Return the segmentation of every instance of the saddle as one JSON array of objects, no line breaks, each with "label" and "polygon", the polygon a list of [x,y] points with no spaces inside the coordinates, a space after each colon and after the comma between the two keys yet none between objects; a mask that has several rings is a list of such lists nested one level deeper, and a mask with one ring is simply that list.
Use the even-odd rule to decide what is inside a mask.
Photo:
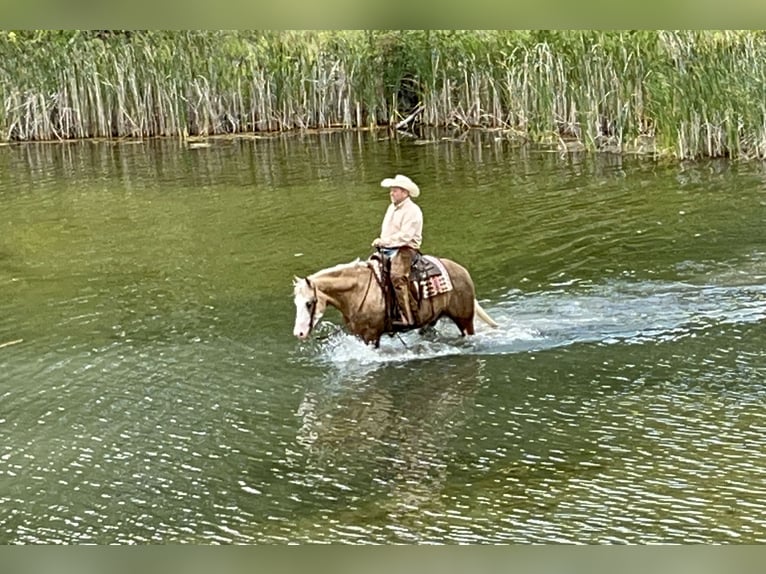
[{"label": "saddle", "polygon": [[[437,257],[416,252],[413,256],[409,274],[409,283],[410,305],[415,315],[423,302],[439,294],[452,290],[453,286],[447,270]],[[370,255],[369,260],[383,291],[386,310],[386,331],[393,331],[392,322],[396,320],[400,312],[390,275],[390,258],[383,253],[379,251]]]}]

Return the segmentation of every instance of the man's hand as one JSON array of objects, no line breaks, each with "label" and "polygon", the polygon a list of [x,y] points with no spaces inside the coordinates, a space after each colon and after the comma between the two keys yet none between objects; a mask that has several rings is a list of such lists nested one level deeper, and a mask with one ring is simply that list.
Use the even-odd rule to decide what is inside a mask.
[{"label": "man's hand", "polygon": [[379,237],[375,239],[374,239],[371,245],[376,248],[382,246],[383,243],[380,237]]}]

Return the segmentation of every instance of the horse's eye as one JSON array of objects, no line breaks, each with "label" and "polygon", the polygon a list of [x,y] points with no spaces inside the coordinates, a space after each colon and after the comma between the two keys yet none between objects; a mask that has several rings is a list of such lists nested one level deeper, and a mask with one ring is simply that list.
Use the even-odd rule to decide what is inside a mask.
[{"label": "horse's eye", "polygon": [[306,308],[309,309],[312,307],[312,301],[306,301]]}]

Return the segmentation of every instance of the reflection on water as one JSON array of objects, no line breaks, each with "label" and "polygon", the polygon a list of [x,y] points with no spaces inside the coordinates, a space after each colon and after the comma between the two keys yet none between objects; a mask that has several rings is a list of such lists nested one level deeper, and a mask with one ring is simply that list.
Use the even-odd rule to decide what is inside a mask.
[{"label": "reflection on water", "polygon": [[[305,351],[335,368],[325,383],[324,406],[318,392],[308,393],[299,409],[303,422],[297,442],[323,461],[353,453],[355,457],[378,444],[407,445],[390,419],[396,416],[405,430],[412,417],[398,414],[403,405],[429,405],[445,427],[433,433],[425,444],[415,444],[418,459],[434,470],[432,443],[447,440],[450,482],[435,482],[430,474],[407,483],[406,495],[414,501],[404,515],[390,511],[385,520],[398,524],[395,532],[348,535],[341,520],[333,532],[333,540],[424,542],[561,542],[570,543],[691,542],[763,540],[765,536],[759,505],[766,493],[761,485],[748,490],[750,476],[762,477],[761,436],[766,418],[758,407],[766,389],[751,363],[765,358],[760,344],[766,299],[763,285],[697,286],[686,284],[619,284],[579,286],[579,295],[563,290],[527,295],[517,292],[488,308],[501,327],[481,330],[474,339],[460,339],[443,324],[438,339],[424,340],[409,336],[384,342],[379,352],[369,351],[350,336],[337,334]],[[420,394],[424,384],[411,380],[405,390],[409,398],[393,401],[389,371],[395,369],[406,379],[422,374],[449,387]],[[750,345],[714,349],[708,357],[705,339],[718,330]],[[627,345],[632,349],[625,363],[597,359],[610,356],[613,345]],[[452,390],[449,413],[438,410],[447,391]],[[417,432],[433,430],[421,416]],[[439,377],[429,372],[449,361]],[[455,423],[460,432],[444,434]]]},{"label": "reflection on water", "polygon": [[[355,367],[336,370],[315,390],[307,392],[298,408],[301,424],[296,440],[301,449],[293,470],[286,478],[306,490],[306,498],[317,498],[337,508],[320,528],[307,525],[304,541],[321,540],[327,528],[339,540],[361,540],[379,542],[393,539],[406,542],[421,542],[423,521],[422,510],[427,507],[431,516],[449,511],[449,503],[442,498],[450,478],[450,470],[476,394],[483,380],[483,360],[475,357],[462,357],[425,364],[418,372],[389,366],[377,371],[360,371]],[[369,524],[370,516],[383,518],[382,524]],[[341,498],[347,502],[339,508],[337,503]]]},{"label": "reflection on water", "polygon": [[[675,166],[632,158],[568,156],[515,149],[493,134],[473,135],[458,143],[434,137],[427,142],[393,141],[388,135],[359,133],[215,141],[209,148],[191,150],[176,142],[12,146],[0,149],[0,289],[0,342],[23,340],[0,351],[0,543],[255,543],[334,542],[367,543],[565,542],[572,543],[756,543],[766,541],[764,337],[766,258],[762,225],[766,208],[761,167],[714,162]],[[390,173],[407,173],[423,184],[420,202],[427,215],[426,250],[460,260],[471,270],[483,306],[501,326],[493,330],[479,323],[476,337],[462,338],[448,321],[426,337],[414,333],[383,339],[380,350],[371,349],[336,328],[340,317],[331,313],[313,341],[292,339],[291,277],[364,255],[386,205],[379,180]]]}]

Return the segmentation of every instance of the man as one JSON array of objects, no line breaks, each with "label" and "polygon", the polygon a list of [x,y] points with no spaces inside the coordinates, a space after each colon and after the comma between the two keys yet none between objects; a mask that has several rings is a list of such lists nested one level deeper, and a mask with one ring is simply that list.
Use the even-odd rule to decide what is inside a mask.
[{"label": "man", "polygon": [[380,236],[372,242],[372,246],[382,250],[391,257],[390,273],[398,304],[402,314],[401,321],[394,321],[394,326],[405,327],[414,325],[415,321],[410,306],[408,278],[413,256],[420,248],[422,240],[423,216],[420,207],[411,200],[420,194],[419,187],[408,177],[398,174],[393,178],[387,178],[381,181],[381,186],[389,189],[391,203],[388,207],[382,223]]}]

